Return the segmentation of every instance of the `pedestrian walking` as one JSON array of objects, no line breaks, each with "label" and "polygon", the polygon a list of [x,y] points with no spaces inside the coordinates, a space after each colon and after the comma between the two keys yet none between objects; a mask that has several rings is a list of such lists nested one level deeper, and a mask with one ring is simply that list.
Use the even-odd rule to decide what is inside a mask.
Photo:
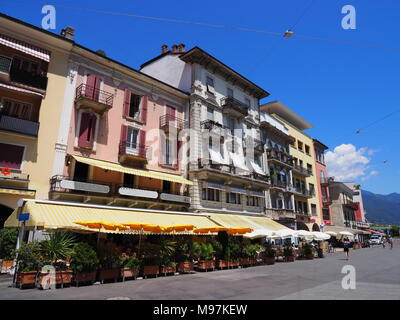
[{"label": "pedestrian walking", "polygon": [[388,239],[388,243],[390,244],[390,248],[392,251],[393,247],[393,240],[390,236]]},{"label": "pedestrian walking", "polygon": [[384,249],[385,247],[385,242],[386,242],[385,238],[382,238],[382,245]]},{"label": "pedestrian walking", "polygon": [[343,244],[344,252],[345,256],[347,259],[348,261],[349,259],[349,249],[350,243],[348,239],[349,238],[345,238]]}]

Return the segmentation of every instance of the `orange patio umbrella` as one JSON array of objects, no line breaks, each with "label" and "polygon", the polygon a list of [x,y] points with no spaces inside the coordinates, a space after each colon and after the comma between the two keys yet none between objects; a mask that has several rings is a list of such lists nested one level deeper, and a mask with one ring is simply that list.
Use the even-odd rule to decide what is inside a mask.
[{"label": "orange patio umbrella", "polygon": [[234,227],[230,228],[227,232],[232,235],[237,234],[244,234],[249,233],[253,231],[253,229],[245,227]]},{"label": "orange patio umbrella", "polygon": [[228,231],[229,229],[230,228],[219,226],[209,226],[211,227],[206,227],[198,228],[193,231],[195,233],[203,233],[201,234],[210,233],[215,233],[221,231]]},{"label": "orange patio umbrella", "polygon": [[190,231],[194,229],[196,227],[193,225],[171,225],[169,226],[163,226],[161,227],[163,232],[179,232]]}]

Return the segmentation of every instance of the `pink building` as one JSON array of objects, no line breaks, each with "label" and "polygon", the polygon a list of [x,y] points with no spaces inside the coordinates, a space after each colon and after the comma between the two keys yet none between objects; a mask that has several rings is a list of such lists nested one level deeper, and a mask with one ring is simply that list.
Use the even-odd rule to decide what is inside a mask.
[{"label": "pink building", "polygon": [[332,202],[330,196],[328,187],[330,179],[327,175],[327,172],[324,157],[324,151],[329,148],[321,142],[313,138],[316,159],[315,160],[316,173],[317,177],[319,192],[319,197],[320,207],[322,212],[319,213],[322,218],[323,223],[328,225],[332,223],[331,218],[330,205]]},{"label": "pink building", "polygon": [[68,130],[68,136],[66,150],[66,161],[62,173],[53,177],[50,194],[52,199],[74,201],[87,203],[171,210],[187,210],[191,200],[187,195],[189,181],[185,179],[185,166],[179,162],[178,157],[183,142],[180,134],[184,128],[188,95],[181,91],[137,71],[110,60],[105,63],[106,57],[96,54],[96,58],[102,62],[82,61],[82,57],[77,61],[75,83],[71,101],[72,107]]}]

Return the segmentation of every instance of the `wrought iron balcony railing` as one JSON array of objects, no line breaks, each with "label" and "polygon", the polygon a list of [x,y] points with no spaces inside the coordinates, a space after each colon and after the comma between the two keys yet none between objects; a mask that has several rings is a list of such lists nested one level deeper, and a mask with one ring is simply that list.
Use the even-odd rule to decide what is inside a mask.
[{"label": "wrought iron balcony railing", "polygon": [[27,120],[0,114],[0,130],[3,130],[20,134],[28,135],[31,136],[36,137],[38,136],[39,124],[38,122],[31,121]]},{"label": "wrought iron balcony railing", "polygon": [[45,91],[47,87],[48,78],[45,76],[30,72],[15,68],[11,68],[10,73],[10,80],[13,82],[19,83],[27,86]]},{"label": "wrought iron balcony railing", "polygon": [[268,160],[273,160],[278,161],[282,164],[284,164],[288,166],[293,167],[293,158],[288,154],[287,153],[277,149],[269,147],[268,149],[267,147],[267,156]]},{"label": "wrought iron balcony railing", "polygon": [[113,103],[113,99],[114,95],[110,93],[85,84],[80,84],[76,89],[76,95],[75,100],[79,100],[83,98],[85,98],[105,105],[109,107],[112,107]]},{"label": "wrought iron balcony railing", "polygon": [[160,128],[164,129],[173,128],[180,130],[184,129],[185,121],[180,118],[167,114],[166,115],[160,116]]},{"label": "wrought iron balcony railing", "polygon": [[227,110],[231,109],[239,113],[243,116],[247,116],[249,107],[240,101],[232,97],[225,97],[221,99],[221,105],[225,112],[225,110]]},{"label": "wrought iron balcony railing", "polygon": [[136,158],[140,158],[148,160],[150,159],[150,156],[151,148],[145,145],[144,145],[137,143],[125,142],[121,142],[119,146],[119,154],[121,155],[132,156]]},{"label": "wrought iron balcony railing", "polygon": [[295,164],[294,164],[293,168],[293,172],[294,170],[295,172],[304,176],[308,177],[312,175],[312,170],[304,168],[305,167]]}]

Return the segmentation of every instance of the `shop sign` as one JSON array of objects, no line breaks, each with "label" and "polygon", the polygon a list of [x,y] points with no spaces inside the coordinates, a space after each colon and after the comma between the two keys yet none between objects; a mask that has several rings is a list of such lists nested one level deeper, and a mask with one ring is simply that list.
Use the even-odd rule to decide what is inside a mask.
[{"label": "shop sign", "polygon": [[19,213],[18,220],[19,221],[25,221],[29,220],[30,214],[28,213],[21,213],[20,215]]},{"label": "shop sign", "polygon": [[62,180],[60,183],[60,187],[66,189],[78,190],[83,191],[99,193],[109,193],[110,189],[109,186],[105,185],[95,184],[82,182],[67,180]]},{"label": "shop sign", "polygon": [[176,195],[165,193],[161,193],[160,195],[160,199],[162,200],[176,202],[186,203],[190,203],[191,199],[191,198],[186,196]]}]

